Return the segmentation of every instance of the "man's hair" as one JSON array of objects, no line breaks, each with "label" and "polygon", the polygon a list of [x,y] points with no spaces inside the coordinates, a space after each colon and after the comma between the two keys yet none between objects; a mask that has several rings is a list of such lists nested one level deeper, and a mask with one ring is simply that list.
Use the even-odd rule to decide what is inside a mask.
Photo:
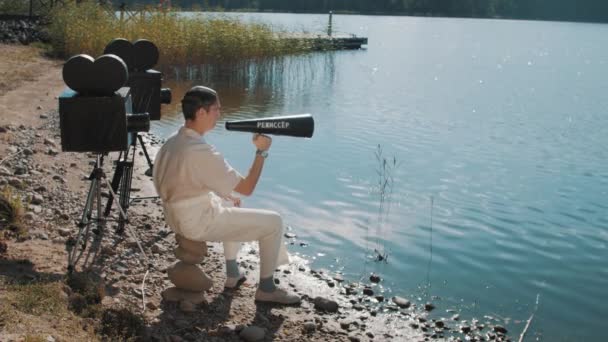
[{"label": "man's hair", "polygon": [[194,120],[196,112],[202,107],[207,111],[209,110],[209,107],[217,102],[218,96],[216,91],[210,88],[202,86],[194,86],[185,94],[181,102],[182,104],[182,109],[185,120]]}]

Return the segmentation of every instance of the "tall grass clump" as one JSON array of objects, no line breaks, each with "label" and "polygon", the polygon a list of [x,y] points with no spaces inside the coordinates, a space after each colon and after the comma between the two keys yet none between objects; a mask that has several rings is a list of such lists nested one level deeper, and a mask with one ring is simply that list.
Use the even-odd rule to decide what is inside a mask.
[{"label": "tall grass clump", "polygon": [[68,2],[63,6],[59,6],[52,11],[49,30],[54,50],[60,56],[67,57],[82,53],[98,56],[112,39],[120,37],[132,41],[139,39],[148,39],[155,43],[160,51],[159,69],[165,66],[181,66],[206,63],[229,62],[291,54],[309,50],[308,44],[294,44],[278,38],[280,33],[268,25],[261,23],[244,23],[237,19],[220,16],[210,17],[198,14],[186,15],[174,9],[160,9],[151,7],[140,10],[135,16],[124,15],[122,20],[113,10],[99,5],[97,1],[84,1],[79,4]]},{"label": "tall grass clump", "polygon": [[7,237],[12,236],[19,238],[27,236],[27,232],[22,222],[23,210],[23,205],[19,197],[13,193],[9,187],[5,187],[0,193],[0,240]]}]

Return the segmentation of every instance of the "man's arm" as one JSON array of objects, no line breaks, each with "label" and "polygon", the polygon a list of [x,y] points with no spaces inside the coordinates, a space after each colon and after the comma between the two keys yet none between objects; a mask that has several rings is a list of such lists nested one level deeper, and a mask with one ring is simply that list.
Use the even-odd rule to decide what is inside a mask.
[{"label": "man's arm", "polygon": [[[259,180],[263,167],[265,158],[262,156],[256,153],[253,163],[251,167],[247,176],[238,183],[234,190],[235,191],[242,194],[246,196],[250,196],[253,192]],[[270,148],[272,141],[270,137],[260,134],[256,134],[253,138],[253,142],[257,149],[262,151],[266,151]]]},{"label": "man's arm", "polygon": [[256,154],[255,158],[247,176],[238,183],[234,190],[235,191],[246,196],[250,196],[253,192],[259,180],[263,167],[265,158],[261,156]]}]

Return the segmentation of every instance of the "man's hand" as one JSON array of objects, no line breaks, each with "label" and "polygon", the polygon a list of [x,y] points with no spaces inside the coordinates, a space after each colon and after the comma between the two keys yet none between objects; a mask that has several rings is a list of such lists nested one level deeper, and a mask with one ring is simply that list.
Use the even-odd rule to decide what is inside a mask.
[{"label": "man's hand", "polygon": [[271,137],[262,134],[256,133],[253,137],[253,143],[259,151],[260,150],[265,151],[269,150],[270,147],[272,143],[272,141]]},{"label": "man's hand", "polygon": [[229,195],[225,197],[225,199],[232,202],[235,208],[236,207],[240,207],[241,205],[241,201],[240,197],[236,197]]}]

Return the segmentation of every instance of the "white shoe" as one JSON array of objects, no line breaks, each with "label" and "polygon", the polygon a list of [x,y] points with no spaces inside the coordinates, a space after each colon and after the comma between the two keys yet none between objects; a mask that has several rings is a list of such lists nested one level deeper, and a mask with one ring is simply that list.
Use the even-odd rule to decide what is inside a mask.
[{"label": "white shoe", "polygon": [[277,288],[272,292],[265,292],[258,289],[255,295],[255,300],[261,302],[270,302],[289,305],[295,304],[299,304],[301,300],[299,296],[288,292],[282,289]]},{"label": "white shoe", "polygon": [[224,287],[228,289],[234,289],[238,287],[247,280],[246,276],[241,274],[237,277],[227,277],[226,280],[225,285]]}]

